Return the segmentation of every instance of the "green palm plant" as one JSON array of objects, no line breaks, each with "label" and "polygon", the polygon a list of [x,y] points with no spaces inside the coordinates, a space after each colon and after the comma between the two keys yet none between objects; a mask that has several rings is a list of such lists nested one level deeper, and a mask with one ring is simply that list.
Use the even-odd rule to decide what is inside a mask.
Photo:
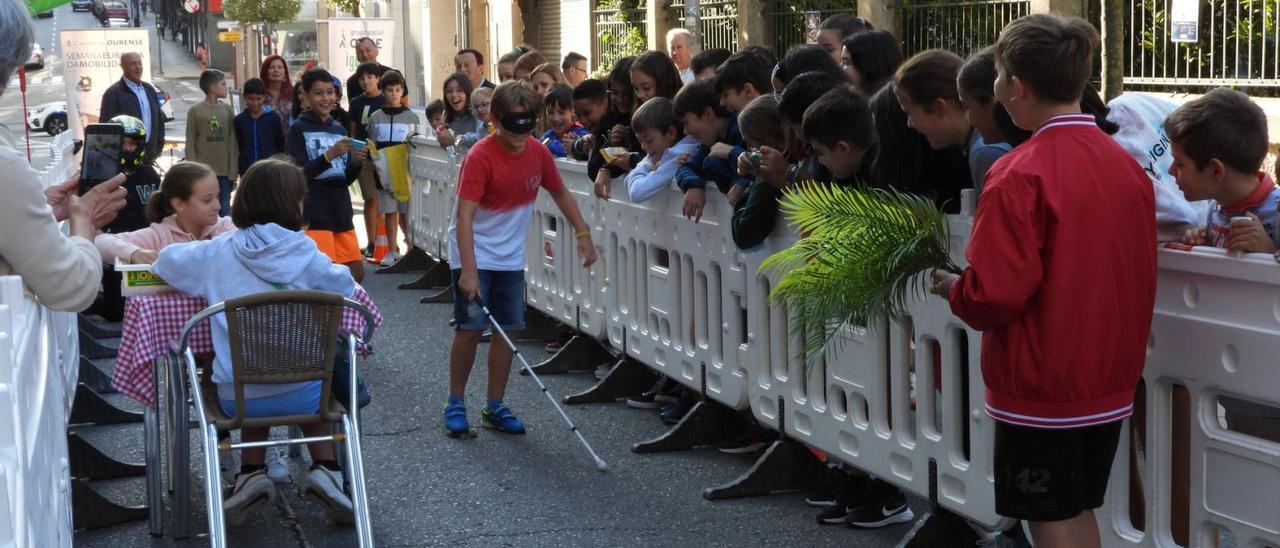
[{"label": "green palm plant", "polygon": [[928,285],[921,273],[936,269],[961,272],[950,259],[948,222],[942,212],[927,198],[899,191],[858,187],[847,188],[808,181],[787,189],[780,202],[780,212],[802,237],[794,245],[767,258],[760,270],[781,277],[770,294],[771,301],[787,304],[794,312],[792,329],[799,333],[803,342],[801,350],[806,366],[815,363],[844,340],[845,328],[871,325],[879,318],[901,319],[910,300],[927,292]]}]

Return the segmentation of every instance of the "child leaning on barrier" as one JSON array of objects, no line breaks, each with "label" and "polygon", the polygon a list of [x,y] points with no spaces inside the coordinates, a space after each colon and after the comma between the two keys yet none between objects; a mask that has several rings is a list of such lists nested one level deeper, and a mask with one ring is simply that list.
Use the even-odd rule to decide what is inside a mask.
[{"label": "child leaning on barrier", "polygon": [[[307,222],[302,209],[309,182],[302,170],[288,160],[277,157],[258,162],[247,171],[233,202],[231,218],[238,231],[226,237],[165,247],[156,260],[152,270],[178,290],[216,303],[250,294],[281,289],[319,290],[339,293],[349,298],[356,288],[348,268],[332,263],[302,231]],[[331,442],[320,442],[307,445],[313,463],[302,481],[303,492],[318,497],[332,521],[349,525],[353,523],[352,503],[343,490],[344,478]],[[293,384],[243,386],[246,418],[316,413],[322,389],[320,380]],[[223,506],[228,521],[235,526],[257,510],[260,502],[273,502],[277,491],[264,470],[265,449],[257,448],[242,451],[242,467]],[[226,316],[220,314],[210,320],[215,354],[211,380],[216,384],[220,407],[229,416],[236,415],[235,394]],[[241,435],[244,441],[266,441],[268,428],[244,428]],[[330,435],[330,424],[315,423],[300,426],[308,436]]]},{"label": "child leaning on barrier", "polygon": [[[1002,30],[995,47],[997,74],[994,93],[1018,126],[1036,133],[989,169],[966,254],[970,266],[960,275],[935,271],[932,291],[949,299],[951,311],[983,334],[981,362],[986,389],[986,411],[995,421],[994,448],[995,505],[997,514],[1027,521],[1036,546],[1098,547],[1102,543],[1093,510],[1103,504],[1123,420],[1132,413],[1134,392],[1142,373],[1155,298],[1156,265],[1155,208],[1149,180],[1135,161],[1098,126],[1094,116],[1080,113],[1080,98],[1092,72],[1092,56],[1098,45],[1098,32],[1082,19],[1035,13],[1012,22]],[[1106,234],[1105,245],[1081,234]]]},{"label": "child leaning on barrier", "polygon": [[744,188],[750,185],[751,179],[738,175],[735,169],[739,156],[746,151],[738,126],[737,118],[721,105],[712,83],[704,80],[695,80],[684,86],[676,95],[673,106],[677,117],[682,121],[686,134],[698,141],[700,147],[678,168],[676,178],[677,185],[684,193],[683,213],[687,218],[700,219],[706,201],[704,189],[707,181],[713,182],[722,194],[728,194],[734,185]]},{"label": "child leaning on barrier", "polygon": [[[499,85],[495,91],[490,113],[498,122],[498,131],[477,143],[463,160],[459,177],[455,211],[450,224],[448,261],[454,281],[454,307],[455,333],[450,354],[448,399],[443,411],[445,432],[456,436],[471,432],[464,401],[466,386],[475,358],[476,348],[489,321],[475,299],[480,298],[504,330],[521,330],[524,325],[524,244],[538,190],[545,188],[574,230],[578,255],[586,267],[594,263],[596,254],[589,229],[564,183],[549,151],[531,136],[541,107],[531,89],[517,80]],[[503,402],[513,354],[506,345],[493,345],[488,351],[488,375],[487,402],[481,413],[483,424],[507,433],[522,434],[526,428]]]},{"label": "child leaning on barrier", "polygon": [[[1181,106],[1166,118],[1165,128],[1171,142],[1173,162],[1169,170],[1188,200],[1212,200],[1206,226],[1188,229],[1185,241],[1190,244],[1224,247],[1232,251],[1275,253],[1280,235],[1277,225],[1280,221],[1280,192],[1269,174],[1260,170],[1268,149],[1267,120],[1264,111],[1244,94],[1233,90],[1219,88]],[[1226,423],[1231,430],[1280,443],[1280,409],[1225,397],[1218,399],[1225,411]]]},{"label": "child leaning on barrier", "polygon": [[629,197],[633,202],[638,203],[648,200],[673,183],[680,157],[689,155],[696,150],[697,142],[694,138],[684,135],[674,112],[671,101],[664,97],[654,97],[642,104],[632,117],[632,127],[640,141],[641,148],[645,153],[644,157],[627,176],[625,180]]},{"label": "child leaning on barrier", "polygon": [[219,217],[219,182],[215,172],[208,165],[185,160],[174,165],[166,172],[159,190],[151,194],[146,209],[148,220],[152,223],[148,228],[118,234],[102,233],[93,240],[105,263],[112,264],[117,260],[135,264],[148,264],[154,262],[159,251],[168,245],[208,239],[235,230],[231,217]]},{"label": "child leaning on barrier", "polygon": [[743,155],[753,164],[758,175],[735,205],[731,225],[731,233],[734,243],[740,249],[747,250],[757,247],[771,233],[777,223],[778,213],[778,201],[787,185],[785,173],[791,163],[779,150],[785,150],[789,137],[784,130],[781,114],[778,107],[778,98],[774,95],[764,95],[755,99],[738,113],[739,127],[745,142],[752,151]]},{"label": "child leaning on barrier", "polygon": [[543,97],[547,130],[542,136],[541,141],[556,158],[566,158],[566,151],[572,148],[575,142],[580,138],[588,134],[588,130],[574,119],[573,96],[573,89],[566,84],[553,84]]}]

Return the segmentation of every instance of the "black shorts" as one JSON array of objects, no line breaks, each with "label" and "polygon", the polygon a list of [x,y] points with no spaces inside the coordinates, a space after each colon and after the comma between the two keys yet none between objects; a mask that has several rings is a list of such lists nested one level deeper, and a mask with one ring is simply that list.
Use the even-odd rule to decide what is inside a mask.
[{"label": "black shorts", "polygon": [[1120,436],[1122,421],[1073,429],[1039,429],[1023,427],[996,421],[994,459],[996,512],[1002,516],[1030,521],[1059,521],[1072,518],[1084,511],[1102,506]]}]

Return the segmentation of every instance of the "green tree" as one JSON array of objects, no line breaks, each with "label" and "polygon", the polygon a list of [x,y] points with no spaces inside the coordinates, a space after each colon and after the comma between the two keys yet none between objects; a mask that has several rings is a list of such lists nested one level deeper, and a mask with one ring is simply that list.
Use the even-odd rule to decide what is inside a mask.
[{"label": "green tree", "polygon": [[328,0],[328,5],[333,8],[350,13],[357,17],[361,16],[361,8],[362,0]]},{"label": "green tree", "polygon": [[300,10],[301,0],[225,0],[223,4],[224,15],[227,19],[234,20],[246,25],[259,24],[274,25],[293,21]]}]

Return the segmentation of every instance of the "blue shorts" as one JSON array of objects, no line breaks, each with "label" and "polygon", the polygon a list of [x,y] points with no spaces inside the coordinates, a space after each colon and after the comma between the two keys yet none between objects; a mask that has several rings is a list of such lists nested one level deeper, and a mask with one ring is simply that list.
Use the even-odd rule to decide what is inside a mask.
[{"label": "blue shorts", "polygon": [[[525,280],[523,271],[494,271],[480,269],[478,273],[479,289],[481,298],[503,330],[523,330],[525,326],[524,307]],[[454,307],[455,331],[483,331],[489,327],[489,323],[478,303],[466,301],[459,287],[461,269],[452,269],[452,274],[454,293]]]},{"label": "blue shorts", "polygon": [[[315,381],[294,390],[270,396],[244,399],[246,418],[260,418],[280,416],[316,414],[319,406],[322,383]],[[235,400],[220,399],[219,403],[224,413],[229,417],[235,417]]]}]

